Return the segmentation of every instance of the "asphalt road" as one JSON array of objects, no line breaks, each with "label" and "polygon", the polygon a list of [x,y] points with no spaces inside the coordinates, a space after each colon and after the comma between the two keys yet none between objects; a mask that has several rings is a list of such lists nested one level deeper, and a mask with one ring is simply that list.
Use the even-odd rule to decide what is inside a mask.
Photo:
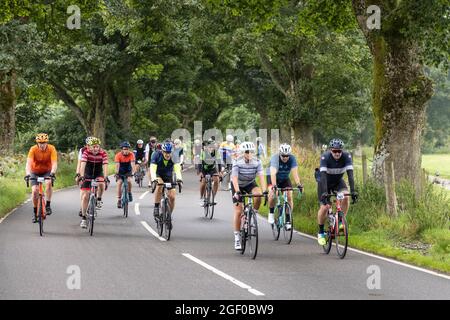
[{"label": "asphalt road", "polygon": [[184,190],[177,196],[171,241],[162,241],[153,234],[156,227],[152,216],[154,195],[148,192],[148,188],[134,188],[134,198],[128,218],[123,218],[121,210],[116,208],[116,191],[113,183],[104,196],[104,206],[97,217],[93,237],[89,236],[86,230],[79,227],[79,189],[73,188],[55,192],[52,204],[54,214],[45,221],[45,235],[40,238],[37,225],[31,223],[32,207],[30,201],[19,208],[0,223],[0,299],[180,299],[184,300],[211,299],[240,300],[289,299],[450,299],[450,277],[429,273],[349,250],[344,260],[338,259],[334,246],[329,255],[325,255],[315,240],[296,233],[290,245],[272,239],[271,229],[265,218],[259,217],[260,244],[256,260],[251,260],[247,254],[243,256],[234,250],[234,239],[232,227],[232,206],[230,192],[219,191],[214,219],[210,220],[203,217],[203,210],[199,205],[198,179],[191,170],[184,174]]}]

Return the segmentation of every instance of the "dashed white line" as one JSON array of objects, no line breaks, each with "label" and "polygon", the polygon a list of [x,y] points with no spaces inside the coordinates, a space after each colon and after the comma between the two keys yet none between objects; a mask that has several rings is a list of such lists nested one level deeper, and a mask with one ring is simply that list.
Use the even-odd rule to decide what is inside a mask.
[{"label": "dashed white line", "polygon": [[143,193],[139,198],[141,200],[150,192],[148,191],[147,191]]},{"label": "dashed white line", "polygon": [[161,241],[165,241],[167,240],[159,236],[157,232],[152,229],[147,223],[146,221],[141,221],[141,223],[147,231],[148,231],[157,238]]},{"label": "dashed white line", "polygon": [[248,291],[253,294],[257,296],[264,296],[265,294],[236,279],[229,275],[208,264],[193,256],[188,253],[183,253],[182,255],[209,270],[223,278]]},{"label": "dashed white line", "polygon": [[135,203],[135,213],[136,215],[140,215],[140,211],[139,206],[140,204],[139,203]]},{"label": "dashed white line", "polygon": [[[348,250],[351,251],[375,258],[388,262],[402,266],[408,268],[418,271],[419,271],[436,276],[449,280],[450,280],[450,276],[433,271],[426,269],[418,267],[405,263],[398,261],[385,257],[380,256],[349,247],[348,246]],[[294,232],[302,236],[310,239],[317,240],[317,237],[312,236],[308,234],[303,233],[296,230],[294,230]],[[268,220],[264,217],[259,214],[257,215],[262,219],[267,221]]]}]

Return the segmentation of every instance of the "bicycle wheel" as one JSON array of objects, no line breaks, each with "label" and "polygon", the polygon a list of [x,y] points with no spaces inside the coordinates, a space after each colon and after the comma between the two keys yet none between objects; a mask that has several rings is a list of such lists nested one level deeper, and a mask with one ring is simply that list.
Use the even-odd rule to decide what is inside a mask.
[{"label": "bicycle wheel", "polygon": [[347,251],[348,239],[348,227],[346,219],[343,213],[340,213],[338,219],[341,221],[343,228],[342,230],[339,229],[339,225],[338,222],[335,228],[336,249],[338,255],[342,260],[345,256]]},{"label": "bicycle wheel", "polygon": [[38,202],[37,215],[38,213],[38,218],[39,230],[40,236],[43,236],[43,216],[43,200],[41,195]]},{"label": "bicycle wheel", "polygon": [[94,225],[95,215],[96,201],[94,197],[92,197],[90,203],[89,202],[88,215],[88,226],[89,224],[88,230],[91,237],[93,234]]},{"label": "bicycle wheel", "polygon": [[247,218],[245,214],[243,214],[241,218],[240,237],[241,235],[241,254],[243,254],[245,253],[247,238],[248,233],[247,232]]},{"label": "bicycle wheel", "polygon": [[[292,211],[290,206],[289,203],[285,203],[283,217],[283,224],[282,231],[283,229],[284,240],[286,244],[290,244],[291,240],[292,240],[293,230],[293,218],[291,213]],[[287,216],[289,215],[291,226],[290,230],[287,230],[286,227]]]},{"label": "bicycle wheel", "polygon": [[258,231],[257,218],[253,210],[252,209],[249,213],[248,234],[248,241],[250,245],[250,254],[252,259],[255,259],[257,254],[258,246]]},{"label": "bicycle wheel", "polygon": [[215,196],[213,192],[211,192],[211,197],[210,195],[211,201],[209,205],[210,207],[209,212],[210,210],[209,214],[209,218],[212,219],[214,214],[214,209],[215,205],[214,204]]},{"label": "bicycle wheel", "polygon": [[165,212],[164,221],[165,226],[164,227],[164,237],[167,241],[170,240],[172,226],[171,215],[171,211],[167,199],[165,199],[165,204],[166,208]]},{"label": "bicycle wheel", "polygon": [[209,186],[207,183],[206,190],[206,197],[204,203],[204,212],[205,218],[207,218],[209,213],[210,197],[210,191]]},{"label": "bicycle wheel", "polygon": [[123,179],[122,188],[122,199],[121,199],[123,211],[123,215],[126,219],[128,215],[128,183],[127,178],[125,178]]},{"label": "bicycle wheel", "polygon": [[163,232],[164,225],[165,209],[164,202],[165,201],[161,200],[160,205],[160,212],[159,217],[157,220],[157,228],[159,236],[162,236]]},{"label": "bicycle wheel", "polygon": [[275,218],[275,221],[272,225],[271,223],[272,232],[274,240],[278,240],[279,239],[280,231],[280,218],[279,207],[276,207],[276,210],[274,214]]}]

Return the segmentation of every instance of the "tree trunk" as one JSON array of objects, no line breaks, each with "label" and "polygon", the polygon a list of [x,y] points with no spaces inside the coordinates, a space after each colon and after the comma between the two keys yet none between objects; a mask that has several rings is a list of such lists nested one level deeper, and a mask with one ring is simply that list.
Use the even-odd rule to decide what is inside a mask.
[{"label": "tree trunk", "polygon": [[306,122],[302,121],[296,121],[293,123],[294,135],[294,144],[297,146],[308,149],[308,150],[312,150],[313,146],[313,127]]},{"label": "tree trunk", "polygon": [[14,69],[8,72],[0,72],[0,156],[14,152],[15,124],[15,117],[16,95],[15,91],[16,83],[16,74]]},{"label": "tree trunk", "polygon": [[94,99],[95,105],[91,107],[95,110],[91,121],[91,131],[95,137],[99,138],[104,146],[105,144],[105,133],[107,104],[106,93],[104,89],[99,89],[98,93],[96,96],[95,101]]},{"label": "tree trunk", "polygon": [[280,144],[285,143],[291,144],[291,135],[290,126],[281,124],[280,127]]},{"label": "tree trunk", "polygon": [[432,83],[424,74],[423,69],[417,58],[417,48],[414,44],[396,39],[387,39],[379,36],[373,44],[374,69],[373,109],[375,120],[375,147],[373,173],[376,180],[382,183],[384,174],[383,172],[384,162],[388,155],[394,163],[395,181],[407,180],[415,186],[417,196],[421,191],[421,137],[426,119],[425,115],[426,103],[433,94]]}]

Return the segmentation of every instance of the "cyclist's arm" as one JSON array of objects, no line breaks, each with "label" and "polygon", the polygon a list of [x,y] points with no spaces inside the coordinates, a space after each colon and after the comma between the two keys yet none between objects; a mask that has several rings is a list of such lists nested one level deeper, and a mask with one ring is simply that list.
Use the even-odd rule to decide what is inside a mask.
[{"label": "cyclist's arm", "polygon": [[278,172],[277,168],[271,166],[270,169],[271,180],[272,186],[276,186],[277,185],[276,176],[277,170]]},{"label": "cyclist's arm", "polygon": [[262,189],[263,192],[267,190],[267,183],[266,178],[263,171],[259,174],[260,180],[260,181]]},{"label": "cyclist's arm", "polygon": [[80,176],[85,176],[86,161],[85,163],[85,161],[81,161],[80,168]]},{"label": "cyclist's arm", "polygon": [[347,173],[350,187],[350,191],[352,194],[355,190],[354,183],[354,179],[353,170],[347,170]]},{"label": "cyclist's arm", "polygon": [[238,181],[238,177],[236,176],[232,176],[232,181],[234,188],[235,192],[236,192],[240,191]]},{"label": "cyclist's arm", "polygon": [[152,181],[156,179],[157,164],[153,163],[151,163],[150,168],[150,173],[151,179]]},{"label": "cyclist's arm", "polygon": [[57,162],[56,160],[52,160],[52,166],[51,173],[55,174],[57,170]]},{"label": "cyclist's arm", "polygon": [[174,171],[176,175],[176,179],[178,180],[182,180],[181,167],[180,163],[175,163],[174,166]]},{"label": "cyclist's arm", "polygon": [[120,167],[120,163],[118,162],[116,162],[115,165],[115,174],[117,175],[119,172]]},{"label": "cyclist's arm", "polygon": [[291,167],[291,172],[294,178],[294,180],[297,186],[298,185],[300,184],[300,179],[298,173],[298,167],[293,167],[292,169]]},{"label": "cyclist's arm", "polygon": [[108,163],[104,164],[103,165],[103,169],[105,180],[108,176]]},{"label": "cyclist's arm", "polygon": [[33,159],[31,158],[27,158],[26,169],[26,175],[30,175],[31,174],[31,170]]},{"label": "cyclist's arm", "polygon": [[55,174],[57,169],[57,152],[55,148],[53,147],[52,146],[51,153],[51,164],[52,168],[51,169],[51,173]]},{"label": "cyclist's arm", "polygon": [[327,184],[327,172],[325,171],[321,171],[320,184],[320,194],[328,193],[327,192],[328,189]]}]

